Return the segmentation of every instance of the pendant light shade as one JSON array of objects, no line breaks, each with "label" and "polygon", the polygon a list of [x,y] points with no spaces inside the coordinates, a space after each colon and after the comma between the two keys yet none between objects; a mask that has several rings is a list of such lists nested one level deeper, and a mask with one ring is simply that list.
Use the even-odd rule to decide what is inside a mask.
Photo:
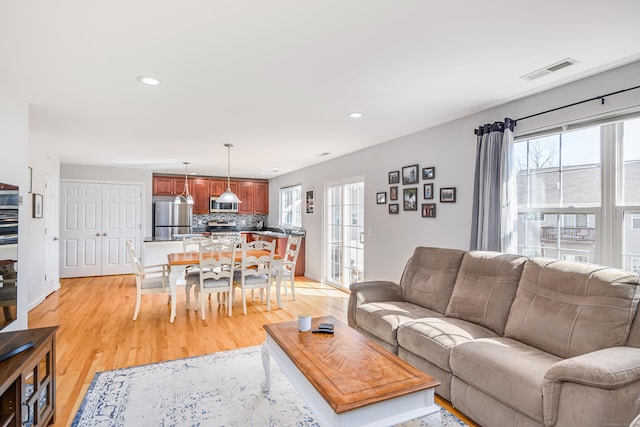
[{"label": "pendant light shade", "polygon": [[234,146],[231,144],[224,144],[228,150],[228,185],[227,190],[218,197],[217,202],[220,203],[243,203],[239,199],[237,195],[232,192],[230,188],[230,148]]},{"label": "pendant light shade", "polygon": [[178,204],[182,203],[183,198],[187,204],[192,205],[194,204],[194,200],[192,196],[191,196],[189,192],[187,174],[188,176],[188,166],[189,162],[182,162],[185,166],[185,176],[184,187],[183,192],[179,195],[176,196],[174,200],[174,204]]}]

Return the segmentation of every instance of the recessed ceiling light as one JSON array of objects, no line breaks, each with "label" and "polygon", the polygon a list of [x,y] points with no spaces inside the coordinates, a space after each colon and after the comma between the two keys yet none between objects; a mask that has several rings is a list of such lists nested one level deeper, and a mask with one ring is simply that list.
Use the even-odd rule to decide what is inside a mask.
[{"label": "recessed ceiling light", "polygon": [[146,76],[138,76],[137,79],[140,82],[145,84],[154,86],[160,84],[159,80],[156,79],[152,77]]},{"label": "recessed ceiling light", "polygon": [[360,112],[352,112],[347,115],[351,118],[359,118],[363,117],[364,114]]},{"label": "recessed ceiling light", "polygon": [[318,157],[322,157],[327,156],[331,154],[330,152],[324,152],[319,154],[318,153]]},{"label": "recessed ceiling light", "polygon": [[270,172],[275,173],[279,172],[279,168],[277,167],[275,167],[271,169]]}]

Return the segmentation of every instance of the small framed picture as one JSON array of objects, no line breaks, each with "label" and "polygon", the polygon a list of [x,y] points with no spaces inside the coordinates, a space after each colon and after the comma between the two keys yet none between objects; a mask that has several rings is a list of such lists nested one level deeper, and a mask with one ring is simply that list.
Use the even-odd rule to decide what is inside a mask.
[{"label": "small framed picture", "polygon": [[403,191],[403,207],[405,211],[417,211],[417,188],[404,188]]},{"label": "small framed picture", "polygon": [[435,177],[435,167],[428,167],[422,169],[422,179],[425,180],[430,179],[434,179]]},{"label": "small framed picture", "polygon": [[391,186],[389,190],[389,199],[393,201],[396,200],[398,200],[398,186]]},{"label": "small framed picture", "polygon": [[406,166],[402,168],[402,184],[405,185],[415,184],[418,183],[419,177],[418,172],[419,174],[419,168],[417,164],[416,165]]},{"label": "small framed picture", "polygon": [[314,213],[314,206],[315,208],[314,201],[314,190],[310,190],[306,192],[306,213],[310,214]]},{"label": "small framed picture", "polygon": [[456,200],[456,187],[449,187],[445,188],[440,188],[440,202],[455,202]]},{"label": "small framed picture", "polygon": [[379,192],[377,193],[376,194],[376,203],[379,204],[385,204],[386,202],[386,192]]},{"label": "small framed picture", "polygon": [[43,216],[43,195],[41,194],[34,193],[32,194],[33,200],[33,206],[32,217],[35,218],[42,218]]},{"label": "small framed picture", "polygon": [[422,210],[421,208],[422,213],[422,217],[436,217],[436,204],[434,203],[428,203],[426,204],[422,204]]},{"label": "small framed picture", "polygon": [[400,182],[399,177],[400,172],[398,171],[391,171],[393,172],[388,172],[388,183],[391,184],[397,184]]},{"label": "small framed picture", "polygon": [[424,199],[433,199],[433,183],[427,183],[429,184],[424,184],[423,187],[424,187],[423,194]]},{"label": "small framed picture", "polygon": [[388,210],[389,214],[398,214],[399,212],[399,204],[395,203],[397,204],[389,204],[388,206]]}]

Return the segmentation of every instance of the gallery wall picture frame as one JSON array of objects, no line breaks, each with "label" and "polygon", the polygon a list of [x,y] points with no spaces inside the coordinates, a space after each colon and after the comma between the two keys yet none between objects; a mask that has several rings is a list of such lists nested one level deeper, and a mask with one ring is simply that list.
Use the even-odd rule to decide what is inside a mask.
[{"label": "gallery wall picture frame", "polygon": [[398,200],[398,186],[393,186],[389,188],[389,199],[393,201]]},{"label": "gallery wall picture frame", "polygon": [[393,203],[388,205],[388,213],[391,214],[398,214],[399,212],[399,204],[395,203]]},{"label": "gallery wall picture frame", "polygon": [[422,178],[423,180],[434,179],[435,177],[435,167],[428,167],[422,169]]},{"label": "gallery wall picture frame", "polygon": [[452,203],[456,202],[456,187],[443,187],[445,188],[440,188],[440,202],[447,203]]},{"label": "gallery wall picture frame", "polygon": [[315,203],[314,190],[310,190],[306,191],[306,213],[309,214],[313,214],[315,209]]},{"label": "gallery wall picture frame", "polygon": [[390,171],[392,172],[388,172],[388,183],[391,184],[399,184],[400,180],[399,178],[400,174],[400,172],[398,171]]},{"label": "gallery wall picture frame", "polygon": [[417,184],[419,180],[419,165],[414,165],[402,167],[402,184],[405,185]]},{"label": "gallery wall picture frame", "polygon": [[380,192],[376,193],[376,203],[379,204],[386,204],[386,192]]},{"label": "gallery wall picture frame", "polygon": [[43,216],[43,195],[41,194],[33,193],[32,198],[33,198],[33,202],[32,217],[35,218],[42,218]]},{"label": "gallery wall picture frame", "polygon": [[422,217],[428,218],[432,218],[436,217],[436,204],[434,203],[428,203],[426,204],[422,204],[421,207]]},{"label": "gallery wall picture frame", "polygon": [[417,211],[417,186],[412,188],[403,188],[403,209],[406,211]]},{"label": "gallery wall picture frame", "polygon": [[429,199],[433,199],[433,183],[427,183],[423,185],[423,195],[424,199],[428,200]]}]

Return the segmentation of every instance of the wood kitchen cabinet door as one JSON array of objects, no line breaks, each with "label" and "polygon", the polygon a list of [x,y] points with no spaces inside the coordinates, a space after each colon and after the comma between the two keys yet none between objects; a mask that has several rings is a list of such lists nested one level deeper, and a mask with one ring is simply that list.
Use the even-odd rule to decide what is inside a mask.
[{"label": "wood kitchen cabinet door", "polygon": [[253,208],[255,214],[268,214],[269,208],[269,186],[268,182],[253,182]]},{"label": "wood kitchen cabinet door", "polygon": [[238,204],[238,214],[250,214],[254,213],[254,208],[253,189],[254,183],[250,181],[237,181],[237,194],[242,203]]},{"label": "wood kitchen cabinet door", "polygon": [[210,188],[210,179],[204,178],[194,178],[189,180],[189,186],[190,192],[194,200],[194,204],[193,213],[198,214],[202,214],[209,213],[210,208],[209,204]]},{"label": "wood kitchen cabinet door", "polygon": [[184,178],[169,176],[153,176],[153,195],[159,195],[174,196],[181,193],[184,189]]}]

